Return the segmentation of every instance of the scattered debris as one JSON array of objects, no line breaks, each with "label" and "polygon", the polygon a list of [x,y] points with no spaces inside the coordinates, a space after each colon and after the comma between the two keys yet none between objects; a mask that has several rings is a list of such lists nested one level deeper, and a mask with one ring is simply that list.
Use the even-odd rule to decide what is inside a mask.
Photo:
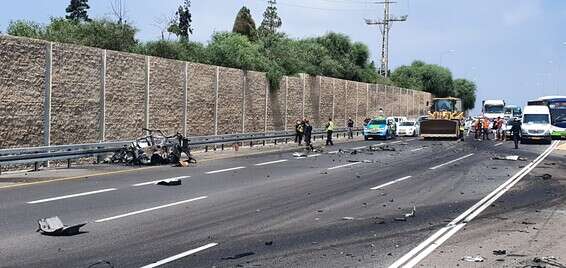
[{"label": "scattered debris", "polygon": [[519,156],[517,155],[511,155],[507,156],[496,156],[491,159],[494,160],[500,160],[517,161],[527,161],[527,159]]},{"label": "scattered debris", "polygon": [[414,205],[411,212],[404,215],[405,218],[413,217],[415,216],[416,208]]},{"label": "scattered debris", "polygon": [[353,163],[358,163],[361,161],[357,160],[348,160],[348,162]]},{"label": "scattered debris", "polygon": [[381,145],[377,146],[369,146],[368,149],[370,151],[395,151],[397,150],[393,147],[389,145]]},{"label": "scattered debris", "polygon": [[363,160],[363,163],[374,163],[374,160]]},{"label": "scattered debris", "polygon": [[[160,130],[153,130],[142,128],[148,135],[137,139],[114,153],[111,157],[105,160],[105,162],[112,163],[121,163],[137,165],[151,165],[170,164],[174,163],[185,168],[190,163],[197,163],[196,159],[192,155],[188,146],[189,140],[181,134],[178,133],[172,136],[167,136]],[[183,153],[187,156],[188,160],[182,160]]]},{"label": "scattered debris", "polygon": [[479,256],[466,256],[462,258],[463,261],[472,262],[484,262],[485,259],[483,257]]},{"label": "scattered debris", "polygon": [[220,258],[223,260],[233,260],[238,259],[249,256],[253,255],[256,253],[249,251],[251,252],[247,252],[234,255],[234,256]]},{"label": "scattered debris", "polygon": [[493,254],[496,255],[505,255],[507,254],[506,250],[493,250]]},{"label": "scattered debris", "polygon": [[407,218],[403,217],[404,218],[395,218],[394,221],[407,221]]},{"label": "scattered debris", "polygon": [[55,217],[39,219],[38,222],[39,227],[36,231],[42,233],[40,234],[55,236],[68,236],[75,235],[80,233],[80,228],[88,223],[83,223],[70,226],[65,226],[57,215]]},{"label": "scattered debris", "polygon": [[535,176],[538,178],[542,178],[544,180],[548,180],[552,178],[552,175],[550,174],[545,173],[545,174],[539,176]]},{"label": "scattered debris", "polygon": [[342,220],[355,220],[355,218],[353,217],[342,217]]},{"label": "scattered debris", "polygon": [[359,152],[357,150],[353,150],[350,154],[353,155],[355,155]]},{"label": "scattered debris", "polygon": [[292,154],[294,158],[295,157],[307,157],[307,154],[298,152],[296,152]]},{"label": "scattered debris", "polygon": [[157,185],[170,186],[175,186],[180,185],[182,184],[181,179],[167,179],[158,182]]},{"label": "scattered debris", "polygon": [[114,268],[114,266],[111,262],[104,260],[100,260],[88,266],[87,268],[96,268],[103,267]]},{"label": "scattered debris", "polygon": [[273,241],[269,241],[265,242],[266,247],[267,246],[269,246],[273,245]]}]

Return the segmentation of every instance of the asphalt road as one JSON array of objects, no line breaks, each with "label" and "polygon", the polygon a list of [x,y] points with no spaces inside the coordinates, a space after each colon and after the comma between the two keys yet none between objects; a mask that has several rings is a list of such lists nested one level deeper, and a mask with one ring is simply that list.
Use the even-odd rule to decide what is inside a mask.
[{"label": "asphalt road", "polygon": [[[0,189],[0,267],[87,267],[102,260],[117,267],[388,267],[506,181],[547,149],[549,145],[527,145],[515,151],[510,143],[499,144],[492,141],[423,141],[412,137],[389,141],[356,141],[327,148],[322,152],[299,158],[293,157],[291,152],[270,153],[211,161],[188,168],[163,167],[78,180],[61,181],[13,188]],[[38,234],[36,219],[58,215],[67,224],[88,222],[80,235],[58,237]],[[181,186],[159,186],[150,182],[175,177],[183,177]],[[367,152],[362,147],[385,142],[397,150]],[[492,160],[493,155],[511,155],[526,157],[528,161]],[[403,217],[415,208],[414,217]],[[351,148],[358,148],[360,152],[351,155]],[[347,153],[335,152],[339,149],[348,149]],[[101,263],[93,267],[109,267]]]}]

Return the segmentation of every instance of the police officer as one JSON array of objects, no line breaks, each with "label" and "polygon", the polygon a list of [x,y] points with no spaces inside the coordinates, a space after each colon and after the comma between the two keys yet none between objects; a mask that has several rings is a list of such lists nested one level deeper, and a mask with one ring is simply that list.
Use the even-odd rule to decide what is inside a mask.
[{"label": "police officer", "polygon": [[521,123],[518,118],[514,118],[512,125],[511,131],[513,136],[514,146],[515,144],[515,149],[518,149],[519,139],[520,141],[521,129]]},{"label": "police officer", "polygon": [[326,129],[327,135],[326,143],[327,147],[329,145],[333,146],[334,145],[332,139],[332,134],[335,128],[335,125],[331,118],[330,117],[326,125]]}]

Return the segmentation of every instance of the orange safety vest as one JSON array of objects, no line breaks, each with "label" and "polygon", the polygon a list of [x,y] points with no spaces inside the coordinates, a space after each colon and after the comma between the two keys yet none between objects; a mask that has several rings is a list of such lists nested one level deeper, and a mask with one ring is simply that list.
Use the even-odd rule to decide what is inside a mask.
[{"label": "orange safety vest", "polygon": [[489,118],[488,120],[487,118],[483,120],[483,128],[485,129],[489,128]]}]

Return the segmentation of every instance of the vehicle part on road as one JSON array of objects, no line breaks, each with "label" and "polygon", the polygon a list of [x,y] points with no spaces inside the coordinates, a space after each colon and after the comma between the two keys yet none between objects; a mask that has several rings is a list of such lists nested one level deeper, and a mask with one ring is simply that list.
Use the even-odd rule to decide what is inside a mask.
[{"label": "vehicle part on road", "polygon": [[369,151],[396,151],[396,149],[395,148],[391,146],[386,144],[386,145],[371,146],[371,144],[368,148]]},{"label": "vehicle part on road", "polygon": [[355,220],[355,218],[353,217],[343,217],[342,220]]},{"label": "vehicle part on road", "polygon": [[[137,165],[153,165],[170,164],[174,163],[184,167],[191,163],[196,163],[196,159],[191,154],[189,146],[189,140],[179,133],[169,137],[160,130],[153,130],[142,128],[148,135],[137,139],[116,152],[105,162],[112,163],[121,163]],[[187,156],[188,160],[182,160],[183,153]]]},{"label": "vehicle part on road", "polygon": [[170,186],[175,186],[180,185],[182,184],[181,179],[166,179],[168,180],[163,180],[158,182],[157,185]]},{"label": "vehicle part on road", "polygon": [[88,223],[83,223],[70,226],[65,226],[57,215],[55,217],[39,219],[38,222],[39,227],[36,231],[42,233],[40,234],[55,236],[68,236],[75,235],[80,233],[80,228]]},{"label": "vehicle part on road", "polygon": [[295,157],[307,157],[307,154],[298,152],[296,152],[292,154],[294,158]]},{"label": "vehicle part on road", "polygon": [[255,252],[250,252],[252,251],[248,252],[247,252],[234,255],[234,256],[220,258],[223,260],[234,260],[249,256],[254,255],[255,255]]},{"label": "vehicle part on road", "polygon": [[463,261],[472,262],[484,262],[485,259],[483,257],[479,256],[466,256],[462,258]]},{"label": "vehicle part on road", "polygon": [[552,175],[550,174],[546,174],[548,173],[544,174],[536,177],[542,178],[544,180],[548,180],[552,178]]},{"label": "vehicle part on road", "polygon": [[492,157],[492,160],[501,160],[518,161],[527,161],[527,159],[523,157],[521,157],[517,155],[510,155],[508,156],[496,156]]},{"label": "vehicle part on road", "polygon": [[87,268],[99,268],[103,267],[110,268],[114,268],[114,266],[111,262],[104,260],[100,260],[88,266]]},{"label": "vehicle part on road", "polygon": [[506,250],[493,250],[493,254],[496,255],[505,255],[507,254]]},{"label": "vehicle part on road", "polygon": [[412,210],[411,212],[404,215],[405,218],[414,217],[415,215],[416,210],[416,206],[413,206]]},{"label": "vehicle part on road", "polygon": [[449,138],[458,139],[462,133],[460,133],[460,127],[464,114],[461,105],[462,104],[461,99],[449,97],[450,98],[434,98],[428,115],[427,120],[422,121],[420,126],[421,136],[426,139],[431,138]]}]

